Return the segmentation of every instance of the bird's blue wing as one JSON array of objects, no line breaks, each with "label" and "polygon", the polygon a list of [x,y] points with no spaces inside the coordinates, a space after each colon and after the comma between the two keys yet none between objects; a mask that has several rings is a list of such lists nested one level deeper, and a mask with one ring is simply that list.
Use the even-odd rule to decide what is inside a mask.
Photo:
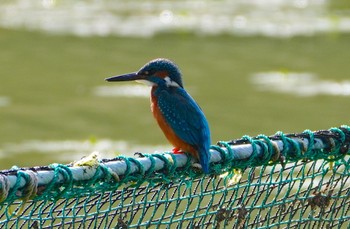
[{"label": "bird's blue wing", "polygon": [[199,152],[199,157],[202,167],[205,166],[206,168],[202,168],[207,171],[209,162],[210,130],[205,116],[201,109],[193,99],[184,89],[180,88],[174,88],[171,90],[163,90],[157,93],[158,100],[158,106],[166,121],[169,125],[174,131],[177,136],[187,143],[195,147]]},{"label": "bird's blue wing", "polygon": [[161,91],[158,96],[158,104],[159,108],[167,122],[177,135],[184,141],[191,145],[196,146],[200,143],[206,143],[210,137],[209,129],[207,121],[201,109],[187,92],[181,88],[176,88],[173,93],[166,90]]}]

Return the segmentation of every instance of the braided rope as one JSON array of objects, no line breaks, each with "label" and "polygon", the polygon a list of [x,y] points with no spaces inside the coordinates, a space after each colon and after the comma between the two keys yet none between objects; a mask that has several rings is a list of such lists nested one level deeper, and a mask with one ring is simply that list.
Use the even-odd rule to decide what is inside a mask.
[{"label": "braided rope", "polygon": [[[16,168],[0,172],[0,203],[11,203],[18,199],[26,201],[33,198],[40,199],[50,198],[57,199],[75,195],[75,188],[81,192],[86,188],[86,192],[91,192],[90,186],[97,190],[114,190],[124,184],[131,183],[137,186],[147,181],[152,184],[159,182],[167,183],[176,181],[185,177],[193,177],[203,176],[202,172],[195,169],[191,166],[195,159],[188,154],[180,154],[165,153],[145,155],[139,158],[134,158],[119,156],[113,159],[100,160],[96,166],[76,166],[55,164],[45,167],[36,167],[29,169],[22,169]],[[212,174],[221,174],[235,169],[242,170],[248,168],[279,163],[283,166],[287,163],[302,160],[317,160],[322,159],[332,163],[343,160],[345,156],[349,154],[350,138],[350,126],[345,126],[326,130],[314,131],[306,130],[299,134],[286,134],[279,132],[272,136],[259,135],[255,137],[244,136],[240,139],[225,142],[221,141],[216,145],[211,146],[210,150],[211,156],[211,163],[210,168]]]}]

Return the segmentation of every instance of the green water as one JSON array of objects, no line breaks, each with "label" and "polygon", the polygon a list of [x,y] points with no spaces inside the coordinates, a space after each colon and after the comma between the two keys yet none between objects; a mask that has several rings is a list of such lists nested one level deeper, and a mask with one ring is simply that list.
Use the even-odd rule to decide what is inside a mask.
[{"label": "green water", "polygon": [[[3,28],[0,32],[0,96],[9,97],[10,104],[0,107],[0,148],[9,143],[19,143],[33,139],[46,140],[70,140],[103,139],[123,140],[137,144],[166,144],[166,141],[152,117],[148,99],[142,98],[108,97],[97,97],[93,92],[95,87],[108,85],[103,79],[109,76],[137,70],[150,59],[164,57],[174,60],[180,67],[184,75],[185,86],[201,106],[207,116],[211,129],[213,142],[238,138],[245,134],[254,135],[261,133],[272,135],[278,130],[286,132],[299,132],[305,129],[325,129],[343,124],[349,124],[350,104],[348,96],[321,95],[305,97],[258,90],[250,81],[253,73],[272,71],[311,72],[318,75],[320,79],[340,82],[349,79],[350,67],[350,35],[338,34],[329,34],[310,37],[297,37],[285,39],[258,37],[210,36],[203,37],[189,34],[163,34],[152,38],[88,37],[83,38],[63,35],[51,35],[33,32],[5,30]],[[71,158],[57,160],[54,155],[30,154],[17,154],[12,156],[2,152],[6,157],[0,161],[0,169],[9,167],[14,164],[21,166],[31,166],[57,162],[68,163]]]}]

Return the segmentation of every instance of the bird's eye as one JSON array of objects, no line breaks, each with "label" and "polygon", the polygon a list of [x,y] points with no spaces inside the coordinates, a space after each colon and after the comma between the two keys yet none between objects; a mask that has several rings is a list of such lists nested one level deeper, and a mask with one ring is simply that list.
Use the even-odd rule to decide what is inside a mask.
[{"label": "bird's eye", "polygon": [[145,75],[149,75],[149,71],[145,71],[144,74]]}]

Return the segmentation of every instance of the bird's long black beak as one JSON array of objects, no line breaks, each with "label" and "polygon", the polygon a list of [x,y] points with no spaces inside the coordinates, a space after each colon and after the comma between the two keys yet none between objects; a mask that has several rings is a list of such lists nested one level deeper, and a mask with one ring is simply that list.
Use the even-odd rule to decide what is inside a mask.
[{"label": "bird's long black beak", "polygon": [[118,81],[131,81],[145,78],[143,76],[138,74],[137,72],[134,72],[132,73],[125,74],[123,75],[114,76],[104,79],[109,82]]}]

